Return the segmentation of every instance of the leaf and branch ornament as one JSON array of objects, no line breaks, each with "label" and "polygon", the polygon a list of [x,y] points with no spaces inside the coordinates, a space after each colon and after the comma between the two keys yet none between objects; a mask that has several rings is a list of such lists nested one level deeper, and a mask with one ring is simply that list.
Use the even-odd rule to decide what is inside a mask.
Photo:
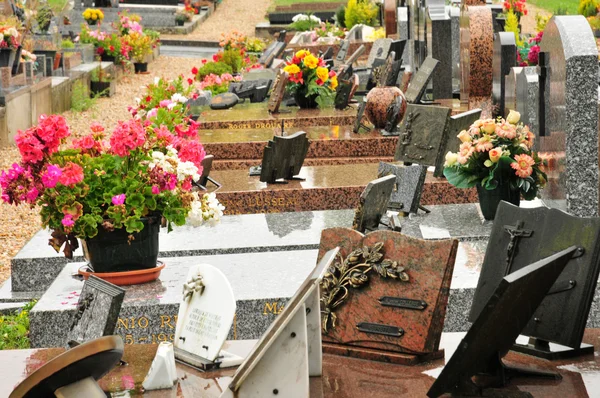
[{"label": "leaf and branch ornament", "polygon": [[337,317],[334,310],[345,302],[349,295],[349,286],[356,289],[367,285],[369,281],[368,273],[373,269],[383,278],[389,278],[408,283],[409,277],[404,268],[395,261],[383,258],[383,242],[379,242],[371,247],[365,246],[350,253],[345,259],[340,254],[334,265],[330,267],[321,282],[321,300],[322,329],[325,334],[336,327]]}]

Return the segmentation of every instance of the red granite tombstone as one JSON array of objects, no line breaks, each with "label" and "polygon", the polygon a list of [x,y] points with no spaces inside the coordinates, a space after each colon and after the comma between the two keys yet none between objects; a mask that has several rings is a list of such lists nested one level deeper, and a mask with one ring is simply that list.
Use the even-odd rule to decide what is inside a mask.
[{"label": "red granite tombstone", "polygon": [[[337,278],[329,278],[335,285],[327,287],[327,275],[321,287],[321,311],[323,315],[323,351],[328,353],[406,365],[411,365],[424,361],[443,357],[443,351],[439,347],[458,244],[457,240],[426,241],[409,237],[397,232],[378,230],[365,235],[347,228],[331,228],[323,231],[319,251],[319,259],[331,248],[339,247],[342,259],[338,258],[335,265],[338,269],[333,273]],[[344,263],[343,259],[348,259],[356,254],[355,250],[368,247],[372,255],[379,241],[384,244],[379,253],[384,255],[368,269],[364,266],[353,266],[340,270]],[[396,277],[382,277],[380,269],[395,266],[397,262]],[[409,278],[403,282],[403,272]],[[341,289],[339,293],[334,293],[336,288]]]}]

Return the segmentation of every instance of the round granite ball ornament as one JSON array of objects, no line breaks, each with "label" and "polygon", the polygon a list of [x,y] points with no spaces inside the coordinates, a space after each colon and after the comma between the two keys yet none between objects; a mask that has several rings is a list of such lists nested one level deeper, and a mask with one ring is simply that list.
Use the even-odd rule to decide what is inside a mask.
[{"label": "round granite ball ornament", "polygon": [[400,97],[401,104],[397,113],[395,124],[400,123],[406,111],[407,105],[406,99],[403,92],[398,87],[375,87],[369,91],[366,97],[367,103],[365,109],[365,114],[369,121],[377,128],[382,129],[386,127],[388,109],[394,102],[397,97]]},{"label": "round granite ball ornament", "polygon": [[233,107],[239,102],[239,98],[236,94],[232,93],[222,93],[212,98],[210,104],[210,108],[216,110],[228,109]]}]

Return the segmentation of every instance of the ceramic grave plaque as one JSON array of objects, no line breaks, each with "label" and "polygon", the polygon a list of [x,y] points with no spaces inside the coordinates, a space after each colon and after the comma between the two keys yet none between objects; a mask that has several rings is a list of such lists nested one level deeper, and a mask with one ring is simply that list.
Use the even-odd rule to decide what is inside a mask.
[{"label": "ceramic grave plaque", "polygon": [[187,281],[183,287],[183,298],[179,307],[174,343],[176,359],[180,361],[205,370],[215,367],[234,366],[242,362],[242,358],[227,353],[221,350],[231,328],[236,310],[236,303],[231,286],[223,273],[215,267],[207,264],[202,264],[189,268]]},{"label": "ceramic grave plaque", "polygon": [[433,73],[439,62],[439,61],[429,56],[423,63],[412,79],[405,94],[408,103],[419,103],[425,91],[427,86],[433,75]]},{"label": "ceramic grave plaque", "polygon": [[457,136],[462,130],[468,130],[471,125],[477,120],[481,118],[482,109],[474,109],[467,112],[460,113],[460,114],[451,116],[448,125],[448,136],[445,148],[442,152],[444,157],[439,158],[433,175],[440,178],[443,174],[443,170],[445,159],[445,153],[451,152],[458,153],[461,142]]},{"label": "ceramic grave plaque", "polygon": [[372,181],[367,185],[360,197],[353,224],[353,229],[362,232],[378,229],[382,216],[385,215],[392,192],[396,184],[396,179],[395,175],[388,175]]},{"label": "ceramic grave plaque", "polygon": [[221,398],[263,398],[273,396],[279,396],[287,398],[309,398],[309,377],[322,375],[322,366],[320,285],[323,276],[332,265],[339,251],[335,248],[321,256],[318,264],[285,306],[283,310],[265,332],[252,351],[236,372],[226,390],[221,394]]},{"label": "ceramic grave plaque", "polygon": [[492,97],[494,109],[493,110],[493,116],[505,116],[505,96],[506,88],[505,84],[506,78],[512,67],[516,66],[516,53],[517,49],[514,34],[511,32],[500,32],[495,34],[493,57],[493,78]]},{"label": "ceramic grave plaque", "polygon": [[[295,176],[299,174],[308,150],[309,143],[306,132],[299,132],[286,137],[274,136],[273,140],[270,140],[265,148],[263,155],[262,163],[260,167],[260,181],[269,183],[273,183],[282,178],[288,180],[297,179]],[[251,168],[251,176],[255,173]]]},{"label": "ceramic grave plaque", "polygon": [[[408,365],[429,359],[443,357],[439,346],[458,243],[454,240],[423,241],[397,232],[381,230],[363,235],[357,231],[345,228],[332,228],[322,231],[319,253],[320,257],[332,247],[340,247],[340,255],[323,279],[321,301],[324,352]],[[352,272],[342,271],[354,268]]]},{"label": "ceramic grave plaque", "polygon": [[444,158],[445,154],[446,143],[448,139],[448,126],[451,109],[444,107],[409,104],[407,108],[406,115],[400,126],[400,138],[398,142],[394,159],[410,163],[417,163],[423,165],[440,167],[440,161]]},{"label": "ceramic grave plaque", "polygon": [[91,275],[85,283],[80,294],[75,314],[72,321],[72,325],[68,335],[67,342],[71,342],[82,343],[96,339],[103,336],[114,334],[115,328],[123,301],[125,294],[125,290],[117,286]]},{"label": "ceramic grave plaque", "polygon": [[268,109],[270,113],[278,113],[285,91],[285,87],[287,83],[288,78],[288,74],[284,71],[280,70],[277,75],[275,80],[268,104]]},{"label": "ceramic grave plaque", "polygon": [[388,208],[406,213],[417,213],[420,205],[420,200],[427,171],[427,167],[418,165],[404,166],[400,166],[388,163],[380,162],[378,170],[378,177],[382,177],[388,175],[394,175],[396,178],[396,183],[391,195],[388,205]]},{"label": "ceramic grave plaque", "polygon": [[[593,347],[581,343],[600,271],[599,253],[600,245],[600,218],[581,218],[570,215],[560,210],[543,207],[525,209],[501,202],[494,222],[470,314],[470,321],[475,319],[485,310],[485,304],[503,277],[545,257],[575,245],[582,249],[573,257],[535,313],[533,318],[524,328],[522,333],[535,339],[537,347],[520,346],[515,349],[550,359],[577,354],[593,352]],[[548,341],[566,346],[560,349],[548,347]]]}]

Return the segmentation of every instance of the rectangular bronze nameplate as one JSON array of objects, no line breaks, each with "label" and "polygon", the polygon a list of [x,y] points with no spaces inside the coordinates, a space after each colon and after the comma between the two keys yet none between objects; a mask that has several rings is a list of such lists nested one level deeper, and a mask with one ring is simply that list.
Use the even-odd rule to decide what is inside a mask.
[{"label": "rectangular bronze nameplate", "polygon": [[404,330],[395,326],[386,325],[370,323],[366,323],[362,322],[357,325],[358,330],[365,333],[379,334],[394,337],[400,337],[404,335]]},{"label": "rectangular bronze nameplate", "polygon": [[406,309],[419,310],[423,310],[427,307],[427,303],[422,300],[417,300],[398,297],[392,297],[386,296],[380,298],[379,301],[381,305],[386,306]]}]

